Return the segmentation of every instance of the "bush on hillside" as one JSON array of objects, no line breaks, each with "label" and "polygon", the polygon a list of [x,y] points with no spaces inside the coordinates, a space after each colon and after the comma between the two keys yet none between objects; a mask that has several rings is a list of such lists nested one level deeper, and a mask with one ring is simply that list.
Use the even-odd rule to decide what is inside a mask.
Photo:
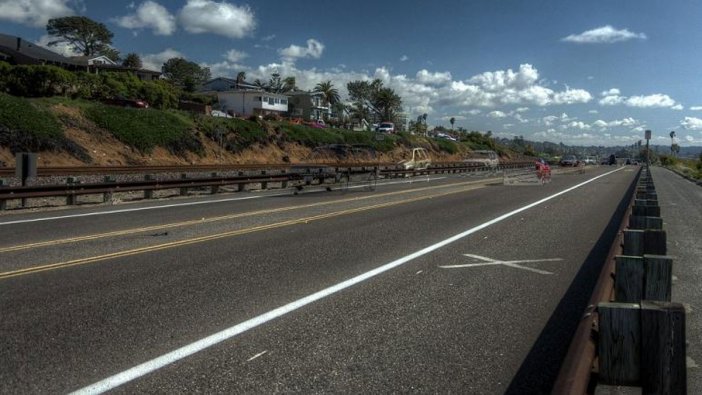
[{"label": "bush on hillside", "polygon": [[63,150],[83,161],[89,161],[90,157],[85,149],[64,136],[61,125],[53,114],[46,109],[35,105],[26,99],[0,93],[0,146],[8,147],[12,153],[23,152],[58,151]]},{"label": "bush on hillside", "polygon": [[75,85],[76,79],[76,74],[56,66],[44,65],[21,65],[12,67],[5,78],[5,83],[9,93],[16,96],[33,97],[37,97],[59,95],[65,95]]},{"label": "bush on hillside", "polygon": [[203,153],[203,146],[192,131],[194,124],[187,122],[187,118],[171,112],[152,109],[135,109],[95,104],[85,109],[84,114],[98,126],[109,131],[120,141],[144,153],[151,153],[155,147],[160,146],[164,147],[174,154],[183,155],[187,152],[194,152],[199,154]]}]

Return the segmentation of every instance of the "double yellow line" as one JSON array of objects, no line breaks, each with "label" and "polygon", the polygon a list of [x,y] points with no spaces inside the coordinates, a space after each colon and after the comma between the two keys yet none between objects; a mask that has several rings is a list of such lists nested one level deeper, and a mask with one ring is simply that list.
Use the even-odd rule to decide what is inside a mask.
[{"label": "double yellow line", "polygon": [[487,180],[420,188],[409,191],[397,191],[384,194],[367,196],[323,202],[236,214],[211,218],[202,220],[195,220],[138,228],[79,237],[13,246],[0,249],[0,253],[69,243],[164,229],[264,214],[281,212],[346,202],[358,201],[373,198],[418,192],[458,186],[462,188],[441,193],[416,197],[397,201],[383,203],[279,222],[272,224],[258,226],[211,235],[197,237],[101,255],[4,272],[0,273],[0,280],[25,275],[92,263],[111,259],[124,257],[215,240],[300,224],[356,213],[388,207],[435,198],[482,188],[486,181]]}]

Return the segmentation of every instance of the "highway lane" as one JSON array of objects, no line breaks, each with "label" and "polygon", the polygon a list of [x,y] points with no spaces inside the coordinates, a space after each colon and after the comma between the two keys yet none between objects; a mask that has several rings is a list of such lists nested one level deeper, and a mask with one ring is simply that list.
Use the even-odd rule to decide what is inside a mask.
[{"label": "highway lane", "polygon": [[688,394],[702,394],[702,371],[699,366],[702,362],[702,316],[700,316],[702,296],[702,246],[699,239],[702,232],[702,188],[663,168],[653,167],[651,172],[658,196],[664,228],[667,232],[668,255],[674,256],[672,301],[686,305],[686,333],[688,365]]},{"label": "highway lane", "polygon": [[[487,228],[411,262],[121,387],[120,391],[178,392],[207,391],[321,391],[446,390],[494,393],[526,385],[524,362],[556,359],[569,338],[546,341],[563,311],[579,314],[583,306],[562,309],[564,294],[569,304],[583,294],[581,267],[590,268],[598,263],[597,243],[634,173],[632,168],[621,170]],[[1,326],[9,341],[0,351],[0,392],[64,392],[91,383],[391,261],[583,181],[608,169],[559,177],[544,187],[489,187],[339,216],[323,220],[108,260],[99,263],[0,280]],[[465,253],[503,260],[561,259],[524,265],[551,275],[502,265],[447,269],[438,266],[467,263]],[[532,386],[548,386],[548,372]],[[331,195],[316,195],[313,199],[329,199]],[[567,332],[571,324],[556,324]]]}]

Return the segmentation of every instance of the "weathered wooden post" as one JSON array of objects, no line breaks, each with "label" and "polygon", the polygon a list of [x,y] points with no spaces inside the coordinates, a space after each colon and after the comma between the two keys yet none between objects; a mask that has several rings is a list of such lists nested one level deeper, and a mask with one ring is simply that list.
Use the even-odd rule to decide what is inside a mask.
[{"label": "weathered wooden post", "polygon": [[[211,194],[215,194],[219,192],[219,185],[211,185]],[[211,175],[212,178],[218,178],[219,176],[217,172],[212,172]]]},{"label": "weathered wooden post", "polygon": [[[108,191],[103,193],[103,203],[106,203],[112,200],[112,191]],[[116,182],[116,179],[112,176],[104,176],[103,181],[105,184],[114,183]]]},{"label": "weathered wooden post", "polygon": [[[69,193],[66,197],[66,205],[73,205],[77,204],[77,197],[74,193],[74,192],[73,188],[69,188]],[[73,177],[67,177],[66,179],[66,183],[69,187],[77,183],[77,180]]]},{"label": "weathered wooden post", "polygon": [[[262,190],[266,190],[267,188],[267,183],[266,181],[262,181],[261,184],[261,188]],[[264,176],[267,174],[265,170],[263,170],[262,172],[261,170],[261,175]]]},{"label": "weathered wooden post", "polygon": [[640,314],[640,305],[632,303],[598,303],[599,327],[599,340],[598,344],[599,364],[599,378],[602,383],[610,385],[637,385],[640,381],[641,341]]},{"label": "weathered wooden post", "polygon": [[684,307],[678,303],[643,301],[641,305],[641,378],[642,394],[687,394],[686,369],[685,316]]},{"label": "weathered wooden post", "polygon": [[[153,189],[150,189],[150,186],[147,186],[145,190],[144,188],[144,199],[152,199],[153,197]],[[144,176],[144,180],[146,181],[150,181],[154,180],[154,179],[153,175],[149,174],[147,174]]]},{"label": "weathered wooden post", "polygon": [[[188,195],[188,188],[186,187],[181,187],[179,190],[179,194],[182,196],[184,196]],[[182,179],[180,180],[185,180],[188,178],[186,173],[181,173],[180,178]]]}]

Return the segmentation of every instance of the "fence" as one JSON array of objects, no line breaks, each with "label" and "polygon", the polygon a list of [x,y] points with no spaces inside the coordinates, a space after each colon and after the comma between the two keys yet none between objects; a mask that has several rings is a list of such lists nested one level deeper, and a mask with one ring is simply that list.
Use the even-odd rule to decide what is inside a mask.
[{"label": "fence", "polygon": [[640,387],[643,394],[686,394],[685,310],[681,303],[671,303],[673,258],[667,255],[667,241],[653,180],[647,167],[641,170],[631,205],[625,217],[621,231],[611,251],[587,309],[574,338],[553,389],[553,394],[588,394],[597,385],[620,385]]}]

